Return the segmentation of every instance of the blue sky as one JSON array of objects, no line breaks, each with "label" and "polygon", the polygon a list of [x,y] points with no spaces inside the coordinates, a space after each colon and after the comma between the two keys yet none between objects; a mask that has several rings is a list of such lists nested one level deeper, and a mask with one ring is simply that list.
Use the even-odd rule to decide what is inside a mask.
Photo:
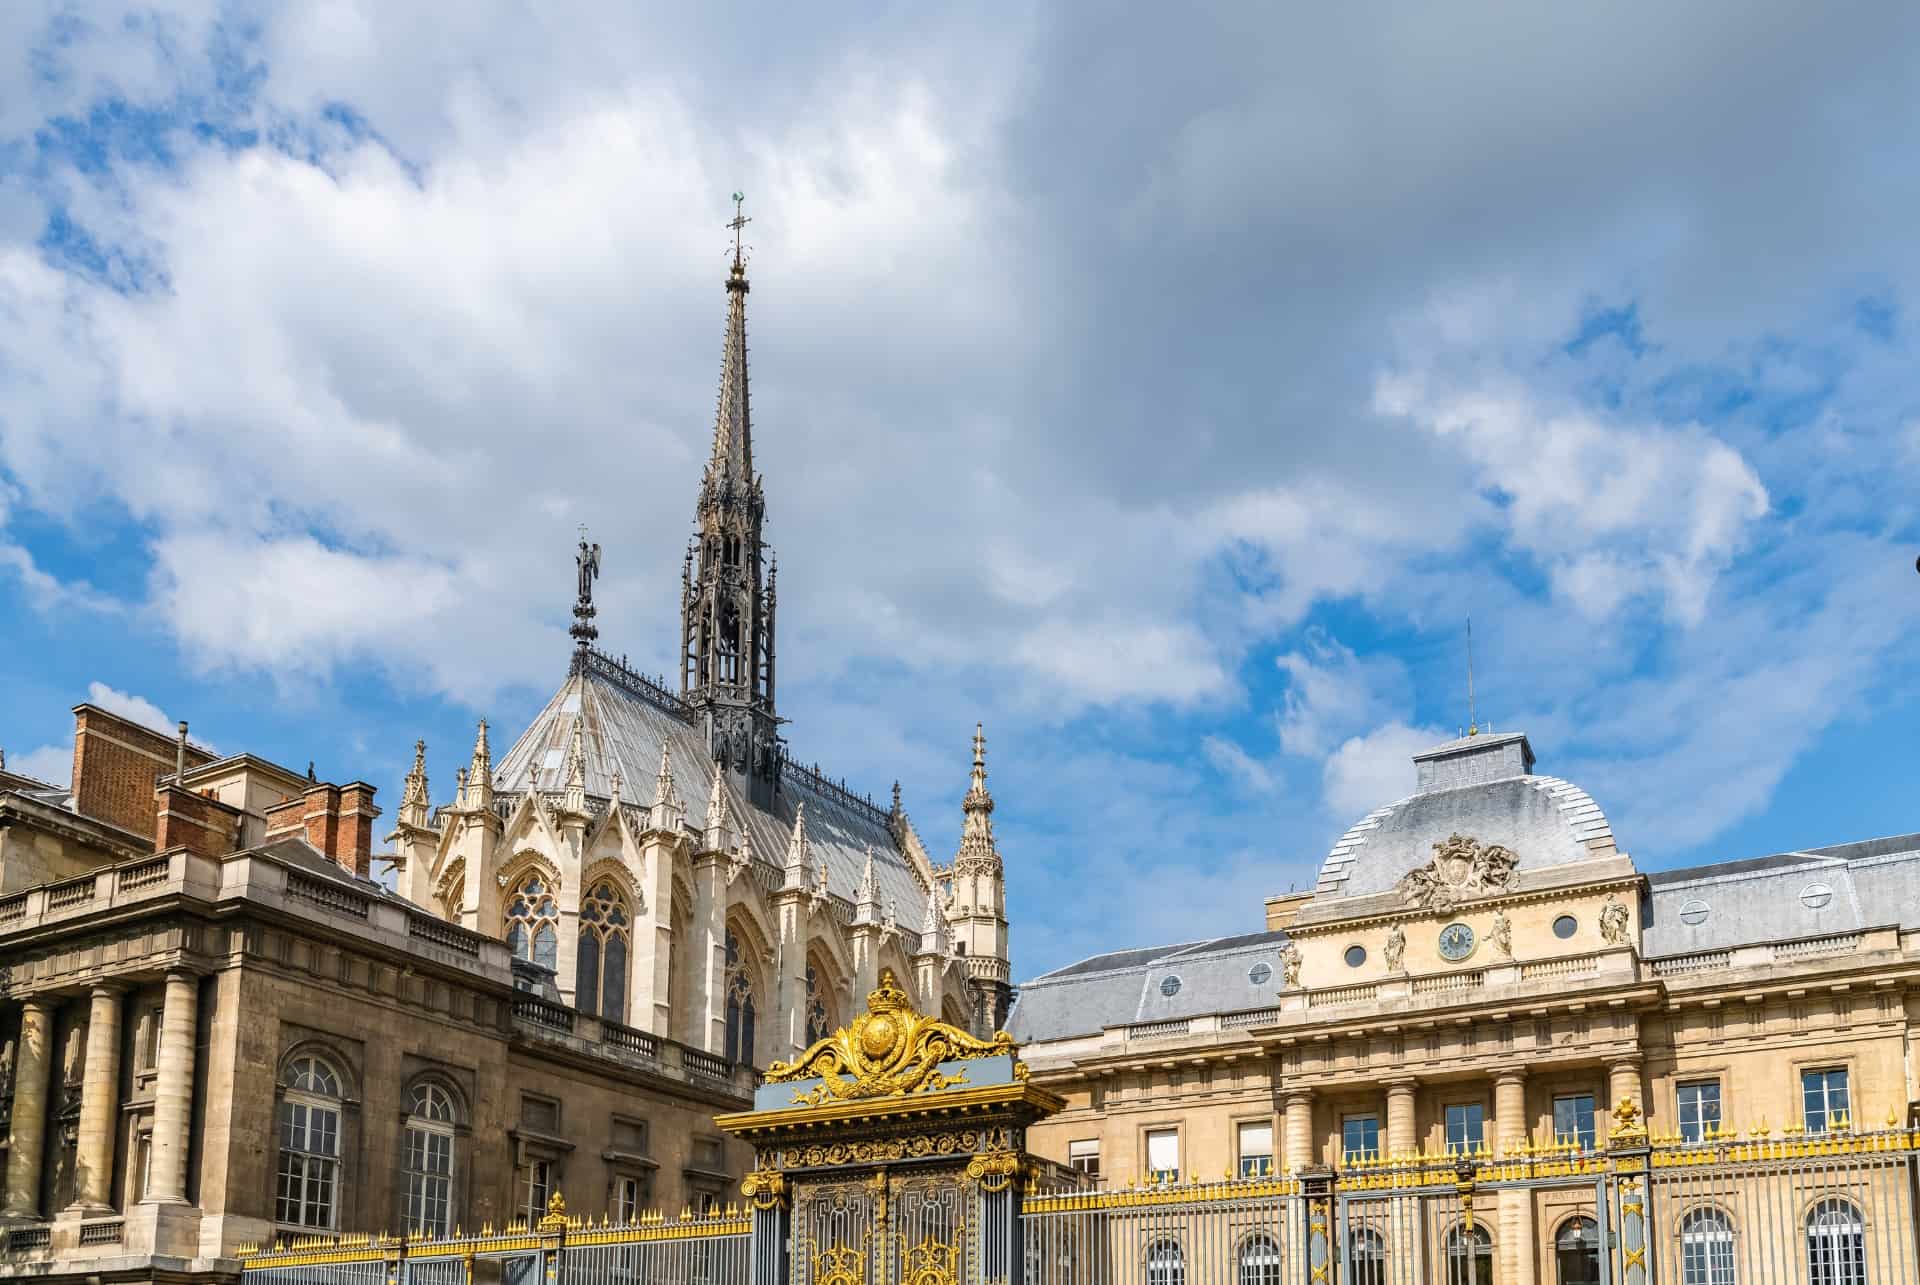
[{"label": "blue sky", "polygon": [[652,671],[670,668],[677,569],[714,410],[729,192],[749,194],[756,441],[782,573],[782,703],[794,752],[880,797],[894,778],[936,852],[956,842],[972,722],[985,719],[1022,976],[1100,949],[1252,928],[1263,895],[1305,883],[1348,823],[1410,786],[1410,754],[1466,722],[1463,623],[1472,615],[1482,718],[1531,733],[1542,769],[1586,785],[1644,868],[1920,829],[1912,807],[1920,421],[1915,385],[1920,17],[1900,9],[1709,3],[1571,14],[1526,5],[1214,6],[1142,16],[1137,6],[1045,5],[933,18],[900,6],[787,19],[733,7],[183,3],[19,3],[0,22],[0,726],[10,766],[63,774],[73,703],[89,698],[192,726],[208,742],[379,784],[389,808],[417,735],[443,799],[483,712],[510,739],[563,675],[577,524],[605,546],[601,641]]}]

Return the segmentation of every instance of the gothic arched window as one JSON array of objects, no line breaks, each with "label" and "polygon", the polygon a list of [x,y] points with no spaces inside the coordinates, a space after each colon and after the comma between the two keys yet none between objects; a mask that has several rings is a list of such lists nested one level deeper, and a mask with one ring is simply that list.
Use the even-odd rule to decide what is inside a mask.
[{"label": "gothic arched window", "polygon": [[806,1041],[809,1045],[830,1035],[832,1031],[824,996],[821,991],[816,968],[810,963],[806,970]]},{"label": "gothic arched window", "polygon": [[429,1082],[416,1085],[412,1090],[406,1129],[407,1231],[443,1238],[450,1232],[455,1131],[455,1111],[452,1097],[445,1088]]},{"label": "gothic arched window", "polygon": [[583,900],[580,911],[576,979],[576,1008],[618,1022],[625,1022],[630,919],[626,898],[613,883],[602,879]]},{"label": "gothic arched window", "polygon": [[339,1167],[341,1147],[341,1081],[338,1072],[322,1058],[309,1054],[295,1058],[287,1067],[279,1116],[279,1153],[276,1218],[280,1224],[293,1227],[331,1229],[336,1226],[339,1198]]},{"label": "gothic arched window", "polygon": [[753,1059],[755,1016],[752,976],[747,967],[744,951],[734,933],[729,929],[725,939],[725,957],[726,961],[725,1052],[731,1062],[751,1064]]},{"label": "gothic arched window", "polygon": [[528,874],[519,882],[509,900],[506,912],[506,942],[513,955],[557,971],[557,937],[558,909],[551,890],[543,876],[536,872]]}]

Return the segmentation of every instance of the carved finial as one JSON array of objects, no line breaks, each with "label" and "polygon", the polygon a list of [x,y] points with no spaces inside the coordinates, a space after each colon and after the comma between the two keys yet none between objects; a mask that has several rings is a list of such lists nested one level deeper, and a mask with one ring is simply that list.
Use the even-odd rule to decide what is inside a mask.
[{"label": "carved finial", "polygon": [[584,813],[586,809],[586,773],[583,720],[576,714],[571,728],[568,751],[565,763],[563,805],[566,811],[574,813]]},{"label": "carved finial", "polygon": [[892,796],[891,816],[897,820],[903,813],[901,784],[897,778],[892,785]]},{"label": "carved finial", "polygon": [[805,828],[805,802],[798,806],[786,854],[784,887],[788,889],[804,889],[811,852]]},{"label": "carved finial", "polygon": [[878,909],[878,898],[874,848],[869,842],[866,846],[864,868],[856,903],[855,923],[874,923]]},{"label": "carved finial", "polygon": [[430,808],[427,776],[424,759],[426,745],[422,738],[416,741],[413,765],[404,780],[400,808],[400,818],[403,823],[418,826],[425,825]]},{"label": "carved finial", "polygon": [[674,807],[681,806],[672,771],[669,746],[663,740],[660,764],[656,780],[656,799],[661,804]]},{"label": "carved finial", "polygon": [[941,910],[939,889],[935,888],[929,889],[920,931],[919,953],[923,955],[944,954],[946,950],[945,930],[947,926],[945,916]]},{"label": "carved finial", "polygon": [[617,764],[612,770],[610,776],[610,792],[609,811],[613,812],[619,810],[624,783],[624,776]]},{"label": "carved finial", "polygon": [[586,538],[586,526],[580,527],[580,540],[576,555],[577,577],[577,599],[573,614],[574,622],[569,631],[579,651],[585,651],[598,636],[597,627],[592,623],[597,612],[592,599],[593,582],[600,572],[600,546],[596,543],[590,545]]}]

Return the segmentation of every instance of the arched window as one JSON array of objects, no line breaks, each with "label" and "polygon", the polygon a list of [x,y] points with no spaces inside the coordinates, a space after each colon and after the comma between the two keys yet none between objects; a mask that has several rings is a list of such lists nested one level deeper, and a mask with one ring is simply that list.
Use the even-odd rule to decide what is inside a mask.
[{"label": "arched window", "polygon": [[1280,1285],[1282,1277],[1280,1247],[1272,1237],[1263,1233],[1255,1233],[1242,1241],[1239,1253],[1239,1285]]},{"label": "arched window", "polygon": [[1148,1245],[1145,1258],[1146,1272],[1146,1285],[1184,1285],[1184,1258],[1182,1250],[1178,1242],[1169,1238],[1161,1238]]},{"label": "arched window", "polygon": [[1555,1255],[1559,1285],[1600,1285],[1598,1226],[1594,1219],[1582,1216],[1569,1219],[1561,1228],[1555,1243]]},{"label": "arched window", "polygon": [[755,1016],[752,978],[745,961],[745,954],[735,934],[729,929],[725,937],[726,982],[725,1030],[726,1038],[726,1055],[731,1062],[751,1064],[753,1059]]},{"label": "arched window", "polygon": [[1349,1237],[1349,1264],[1351,1285],[1381,1285],[1385,1282],[1386,1252],[1385,1242],[1380,1233],[1369,1228],[1355,1228]]},{"label": "arched window", "polygon": [[412,1089],[406,1131],[407,1231],[444,1238],[449,1232],[451,1212],[455,1114],[452,1096],[438,1084],[420,1083]]},{"label": "arched window", "polygon": [[1492,1250],[1489,1235],[1477,1225],[1470,1232],[1462,1225],[1457,1225],[1449,1231],[1445,1244],[1448,1285],[1492,1285],[1493,1277]]},{"label": "arched window", "polygon": [[810,962],[806,970],[806,1041],[809,1045],[830,1035],[832,1030],[824,995],[821,989],[816,968]]},{"label": "arched window", "polygon": [[514,889],[506,910],[506,941],[513,955],[551,969],[557,969],[557,933],[558,909],[551,890],[543,876],[536,872],[525,876]]},{"label": "arched window", "polygon": [[1807,1217],[1808,1273],[1809,1285],[1864,1285],[1866,1278],[1864,1248],[1864,1225],[1859,1209],[1847,1200],[1829,1197],[1815,1205]]},{"label": "arched window", "polygon": [[342,1093],[340,1076],[334,1068],[318,1056],[304,1054],[290,1062],[284,1078],[279,1123],[279,1157],[276,1212],[277,1222],[288,1227],[331,1229],[337,1226]]},{"label": "arched window", "polygon": [[1737,1285],[1732,1225],[1726,1215],[1717,1209],[1701,1208],[1689,1212],[1681,1222],[1682,1285]]},{"label": "arched window", "polygon": [[624,1022],[630,925],[630,915],[625,897],[613,883],[603,880],[595,885],[581,904],[576,979],[576,1008],[616,1022]]}]

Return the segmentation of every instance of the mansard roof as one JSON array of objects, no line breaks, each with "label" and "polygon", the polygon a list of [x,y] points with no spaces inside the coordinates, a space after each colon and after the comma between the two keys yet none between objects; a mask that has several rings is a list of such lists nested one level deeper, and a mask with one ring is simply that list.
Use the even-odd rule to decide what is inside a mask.
[{"label": "mansard roof", "polygon": [[1649,873],[1641,953],[1650,958],[1773,941],[1785,941],[1894,925],[1920,929],[1920,834],[1910,834],[1767,856]]},{"label": "mansard roof", "polygon": [[[597,653],[587,653],[538,716],[497,763],[493,785],[498,796],[518,795],[536,780],[539,790],[557,792],[564,788],[566,760],[576,719],[582,728],[587,796],[603,802],[611,795],[613,774],[620,773],[622,803],[650,806],[656,802],[656,783],[663,745],[669,751],[676,790],[686,810],[686,824],[704,829],[713,763],[692,710],[662,686]],[[806,807],[806,834],[815,860],[825,859],[829,892],[852,903],[858,895],[868,845],[873,846],[879,903],[895,899],[897,922],[909,932],[922,921],[928,893],[896,841],[885,810],[806,769],[789,763],[772,810],[760,809],[729,788],[726,807],[731,826],[745,825],[756,859],[777,868],[783,862],[798,806]]]},{"label": "mansard roof", "polygon": [[1094,1034],[1107,1027],[1271,1007],[1281,986],[1281,950],[1288,934],[1275,930],[1165,946],[1126,950],[1095,956],[1040,976],[1021,986],[1007,1028],[1021,1042]]}]

